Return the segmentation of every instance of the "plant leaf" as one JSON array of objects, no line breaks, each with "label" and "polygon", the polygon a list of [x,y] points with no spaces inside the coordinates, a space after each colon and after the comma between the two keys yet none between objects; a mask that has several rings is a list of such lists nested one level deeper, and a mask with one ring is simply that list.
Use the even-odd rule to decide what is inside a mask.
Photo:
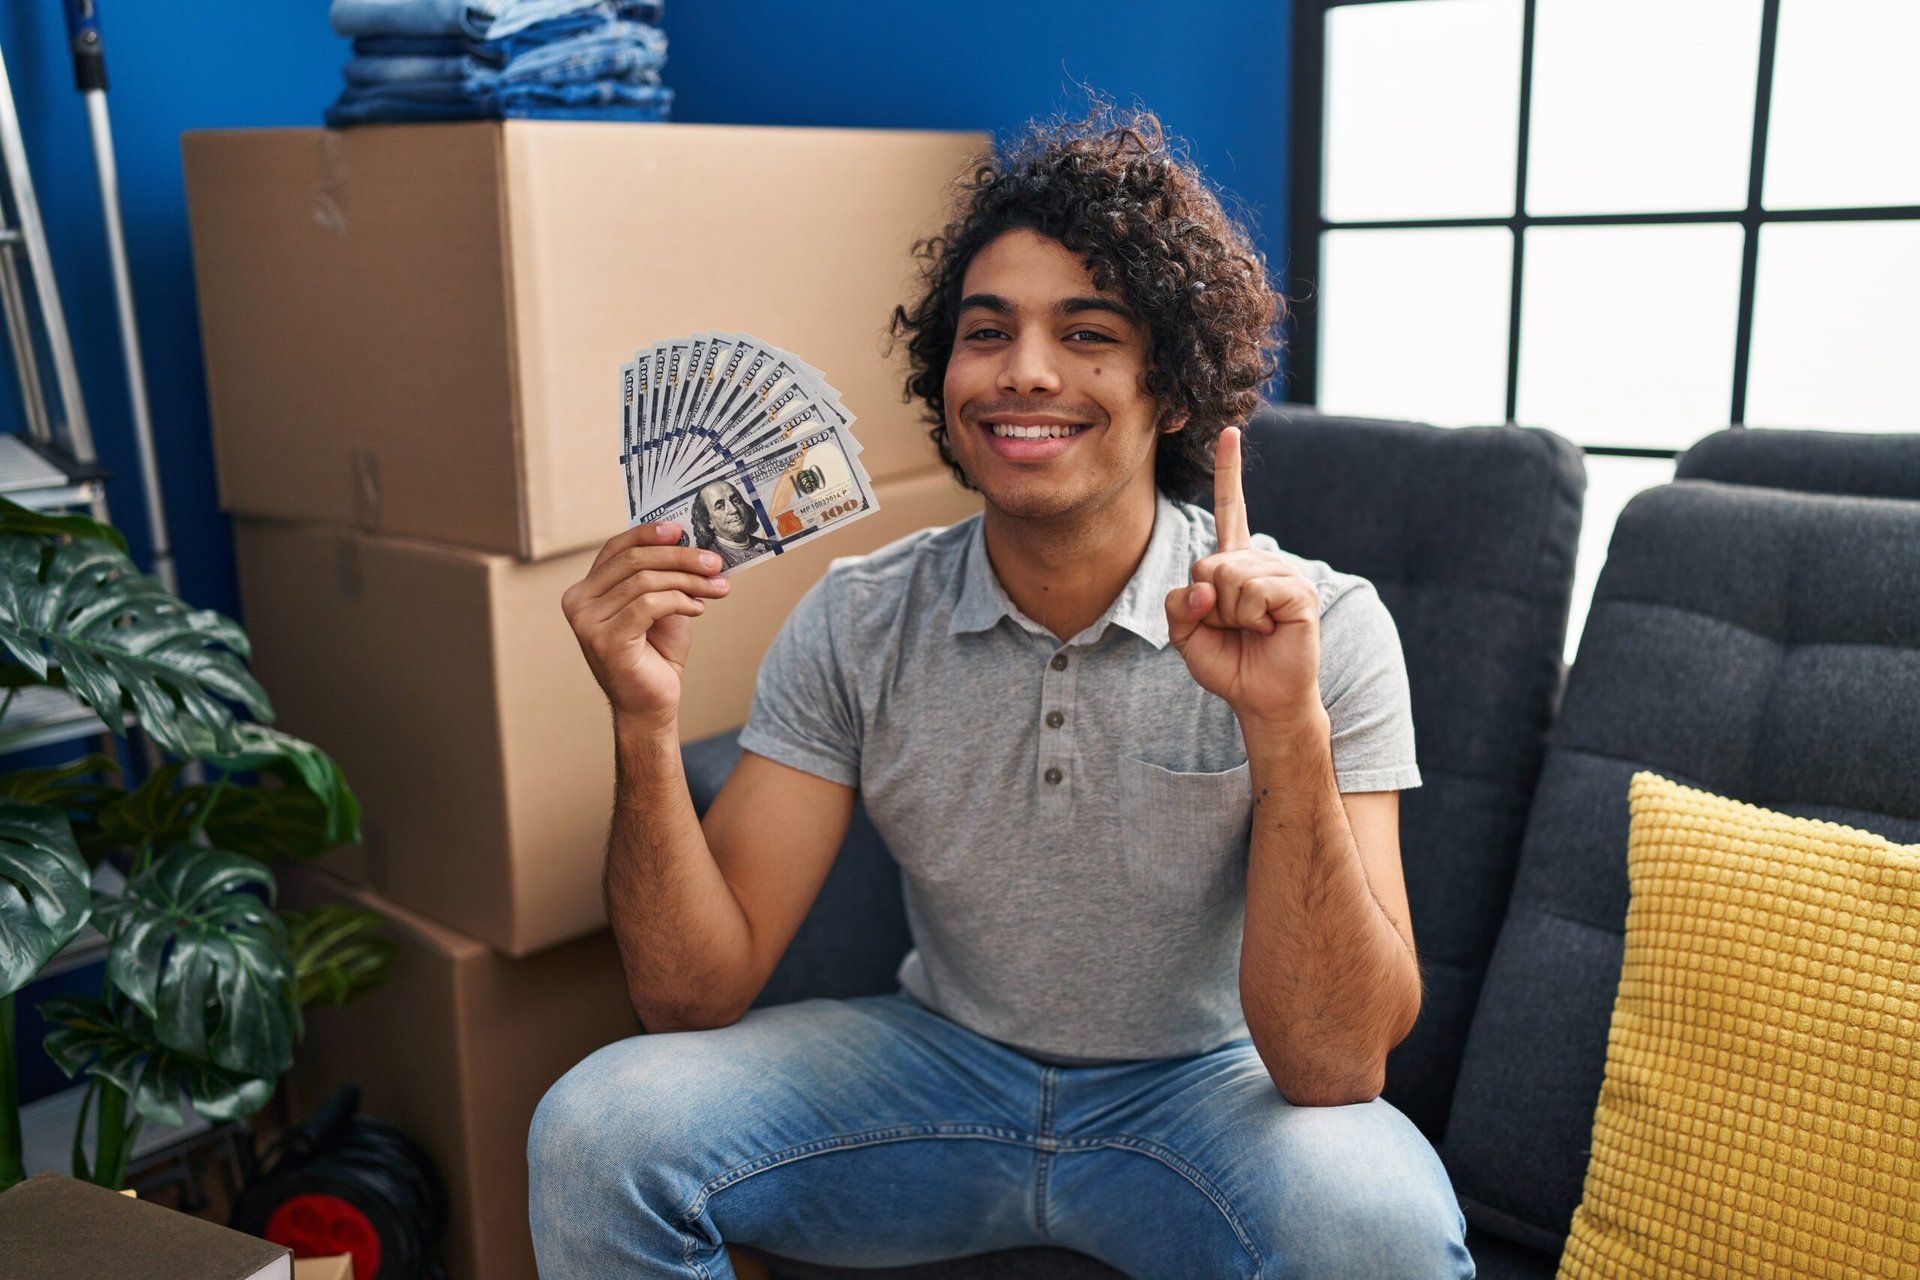
[{"label": "plant leaf", "polygon": [[123,555],[129,553],[124,537],[119,530],[81,514],[53,515],[24,506],[9,499],[0,498],[0,534],[45,537],[65,537],[103,541],[117,548]]},{"label": "plant leaf", "polygon": [[154,1023],[138,1009],[125,1004],[116,1013],[98,997],[58,996],[40,1002],[41,1016],[54,1026],[44,1041],[46,1052],[70,1078],[79,1071],[113,1082],[131,1098],[138,1113],[158,1123],[177,1126],[185,1121],[180,1102],[183,1095],[194,1111],[212,1121],[240,1120],[257,1113],[271,1097],[275,1078],[232,1071],[170,1049],[159,1041]]},{"label": "plant leaf", "polygon": [[58,767],[10,770],[0,774],[0,799],[8,799],[27,804],[47,805],[61,810],[94,809],[123,793],[115,782],[95,782],[91,776],[97,773],[118,779],[120,767],[118,761],[106,754],[94,751]]},{"label": "plant leaf", "polygon": [[100,541],[50,542],[38,536],[0,538],[0,645],[43,679],[56,664],[67,685],[117,733],[123,733],[122,712],[129,703],[143,728],[167,751],[186,758],[239,749],[234,712],[223,699],[240,703],[261,721],[274,718],[267,696],[245,667],[250,645],[239,625],[212,610],[192,610],[153,578],[142,574],[122,550]]},{"label": "plant leaf", "polygon": [[[208,764],[234,772],[255,771],[276,776],[290,788],[309,795],[320,804],[323,821],[318,833],[319,852],[339,844],[360,842],[360,806],[336,763],[321,748],[267,725],[241,722],[236,728],[239,750],[208,758]],[[288,814],[301,812],[290,808]]]},{"label": "plant leaf", "polygon": [[103,834],[124,845],[162,847],[191,839],[198,816],[211,805],[202,829],[214,846],[267,861],[280,857],[314,858],[339,844],[359,841],[359,805],[336,764],[317,747],[269,727],[243,722],[235,725],[240,741],[250,749],[242,754],[209,757],[205,763],[227,773],[259,773],[262,781],[176,786],[183,765],[172,762],[156,771],[136,790],[104,807],[98,821]]},{"label": "plant leaf", "polygon": [[204,788],[176,788],[177,780],[186,767],[185,762],[176,760],[163,762],[134,790],[120,793],[98,811],[98,822],[102,835],[120,847],[134,848],[149,844],[157,849],[187,840],[192,830],[196,793]]},{"label": "plant leaf", "polygon": [[182,843],[161,854],[116,897],[103,897],[96,908],[110,939],[107,976],[154,1024],[159,1041],[170,1049],[250,1077],[275,1077],[289,1065],[298,1016],[292,997],[294,973],[283,923],[256,890],[273,895],[272,874],[256,860],[217,849]]},{"label": "plant leaf", "polygon": [[372,909],[335,903],[300,912],[281,913],[288,927],[297,980],[297,1002],[303,1008],[322,1002],[336,1007],[383,984],[390,975],[395,948],[390,940],[373,934],[384,922],[384,917]]},{"label": "plant leaf", "polygon": [[0,800],[0,997],[24,987],[56,952],[66,945],[88,920],[91,908],[88,868],[81,857],[65,814],[52,807]]}]

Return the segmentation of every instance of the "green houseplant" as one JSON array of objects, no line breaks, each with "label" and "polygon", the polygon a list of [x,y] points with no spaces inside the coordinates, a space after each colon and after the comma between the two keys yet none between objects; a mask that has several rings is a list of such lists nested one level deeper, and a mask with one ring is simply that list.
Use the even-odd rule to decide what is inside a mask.
[{"label": "green houseplant", "polygon": [[[138,785],[123,786],[117,759],[97,752],[60,767],[0,772],[0,1191],[24,1176],[18,1100],[16,994],[91,921],[107,941],[104,987],[98,996],[61,995],[40,1002],[48,1054],[67,1074],[88,1080],[73,1148],[74,1175],[118,1189],[142,1121],[181,1124],[186,1107],[213,1121],[242,1120],[265,1106],[303,1031],[302,1008],[320,1001],[336,1004],[380,982],[390,965],[392,946],[374,934],[377,914],[335,905],[300,914],[275,910],[272,857],[311,857],[359,837],[359,805],[333,761],[313,745],[271,728],[272,706],[245,666],[250,644],[238,624],[214,611],[192,609],[135,566],[118,531],[82,515],[45,515],[0,498],[0,753],[10,748],[6,713],[25,686],[68,688],[120,735],[131,715],[165,759]],[[93,869],[105,859],[123,873],[124,888],[94,888]],[[97,1140],[90,1160],[82,1140],[91,1116]],[[186,781],[190,761],[214,781]]]}]

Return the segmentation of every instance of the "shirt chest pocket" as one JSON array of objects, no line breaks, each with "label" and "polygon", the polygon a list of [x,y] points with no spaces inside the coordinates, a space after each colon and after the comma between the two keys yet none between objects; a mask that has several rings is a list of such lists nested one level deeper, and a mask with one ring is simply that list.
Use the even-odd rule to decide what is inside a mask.
[{"label": "shirt chest pocket", "polygon": [[1120,760],[1120,811],[1126,871],[1141,888],[1193,905],[1236,900],[1243,896],[1252,807],[1249,765],[1245,762],[1223,772],[1178,772],[1130,755]]}]

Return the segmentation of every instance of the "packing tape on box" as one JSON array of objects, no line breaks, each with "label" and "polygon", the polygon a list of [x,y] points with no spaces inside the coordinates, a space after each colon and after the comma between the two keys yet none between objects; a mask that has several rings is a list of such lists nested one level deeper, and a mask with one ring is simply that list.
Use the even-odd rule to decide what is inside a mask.
[{"label": "packing tape on box", "polygon": [[318,173],[314,195],[313,219],[318,226],[344,239],[348,232],[348,223],[343,200],[347,174],[344,138],[336,130],[325,130],[318,135],[316,162]]},{"label": "packing tape on box", "polygon": [[355,525],[375,531],[381,527],[381,497],[378,456],[369,450],[354,449],[350,455],[352,495]]}]

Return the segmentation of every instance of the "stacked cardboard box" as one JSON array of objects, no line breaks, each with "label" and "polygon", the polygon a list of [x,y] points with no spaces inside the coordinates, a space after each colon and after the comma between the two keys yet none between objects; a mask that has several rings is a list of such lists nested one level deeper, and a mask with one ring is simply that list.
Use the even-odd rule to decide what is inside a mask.
[{"label": "stacked cardboard box", "polygon": [[[244,622],[280,727],[329,751],[364,802],[363,844],[330,855],[326,893],[352,895],[404,920],[415,972],[377,1005],[316,1019],[299,1070],[311,1087],[359,1074],[369,1112],[428,1095],[453,1112],[420,1121],[421,1135],[456,1184],[455,1273],[482,1280],[532,1275],[524,1240],[524,1182],[513,1199],[527,1117],[551,1078],[599,1043],[632,1031],[598,888],[613,780],[609,714],[559,603],[626,519],[618,454],[618,370],[635,349],[657,339],[707,329],[745,330],[825,369],[851,409],[883,510],[820,543],[748,572],[699,622],[684,685],[682,730],[693,739],[742,723],[759,660],[795,601],[831,561],[978,509],[937,461],[885,340],[890,310],[913,286],[912,244],[942,224],[949,181],[987,144],[979,134],[520,122],[191,133],[183,143],[222,506],[233,514]],[[477,1084],[472,1063],[525,1052],[530,1036],[511,1024],[523,1007],[553,1050],[534,1068]],[[471,1013],[473,981],[516,993],[498,1016]],[[403,1028],[434,1028],[417,1052]]]}]

